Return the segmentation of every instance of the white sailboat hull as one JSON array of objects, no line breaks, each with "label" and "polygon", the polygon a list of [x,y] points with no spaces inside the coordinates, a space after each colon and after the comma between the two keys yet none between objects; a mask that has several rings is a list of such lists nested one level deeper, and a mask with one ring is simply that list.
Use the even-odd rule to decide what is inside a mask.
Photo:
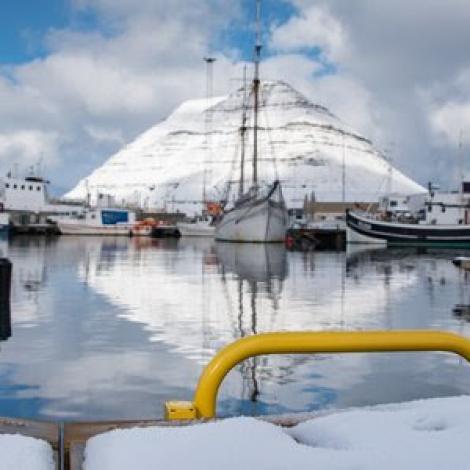
[{"label": "white sailboat hull", "polygon": [[181,236],[186,237],[190,236],[195,237],[214,237],[215,231],[215,226],[211,225],[207,223],[190,223],[178,222],[177,227],[181,234]]},{"label": "white sailboat hull", "polygon": [[241,242],[284,242],[287,226],[287,212],[284,205],[276,203],[269,199],[266,199],[254,204],[252,203],[235,208],[224,214],[222,220],[217,224],[215,232],[215,238],[220,241]]}]

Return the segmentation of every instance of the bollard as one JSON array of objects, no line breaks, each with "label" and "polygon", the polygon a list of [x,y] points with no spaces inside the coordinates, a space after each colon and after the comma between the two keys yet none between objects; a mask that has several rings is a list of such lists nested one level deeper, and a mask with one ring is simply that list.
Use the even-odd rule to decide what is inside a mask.
[{"label": "bollard", "polygon": [[11,321],[10,302],[0,302],[0,341],[4,341],[11,337],[12,332],[11,329]]},{"label": "bollard", "polygon": [[9,305],[10,299],[11,285],[12,263],[6,258],[0,258],[0,304],[8,303]]}]

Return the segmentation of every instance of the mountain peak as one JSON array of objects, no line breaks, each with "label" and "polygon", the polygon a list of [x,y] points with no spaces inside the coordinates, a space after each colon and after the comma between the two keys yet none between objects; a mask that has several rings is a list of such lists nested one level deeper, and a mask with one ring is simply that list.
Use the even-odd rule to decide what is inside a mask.
[{"label": "mountain peak", "polygon": [[[225,97],[184,101],[165,121],[154,126],[110,158],[65,196],[75,198],[86,197],[87,185],[93,200],[99,192],[112,194],[120,202],[177,210],[192,213],[201,209],[203,180],[207,183],[206,192],[216,198],[227,185],[236,187],[240,171],[240,130],[244,106],[247,113],[246,155],[245,172],[248,185],[251,172],[253,114],[251,98],[244,105],[243,97],[250,92],[242,87]],[[288,205],[292,207],[302,206],[305,195],[314,193],[317,201],[339,201],[342,197],[343,168],[345,176],[345,194],[348,201],[374,201],[388,189],[405,194],[424,192],[422,187],[395,169],[390,170],[390,164],[385,161],[369,140],[347,126],[325,107],[315,104],[284,81],[267,81],[261,84],[260,97],[258,143],[259,147],[259,178],[267,183],[276,178],[281,180]]]}]

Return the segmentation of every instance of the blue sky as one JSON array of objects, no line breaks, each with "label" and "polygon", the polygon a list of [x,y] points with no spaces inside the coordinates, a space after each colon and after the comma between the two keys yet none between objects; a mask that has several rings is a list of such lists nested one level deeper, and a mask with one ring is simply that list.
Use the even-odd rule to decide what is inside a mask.
[{"label": "blue sky", "polygon": [[[68,0],[5,0],[1,7],[0,50],[0,64],[18,64],[26,62],[38,57],[43,57],[47,55],[44,43],[44,37],[52,30],[67,29],[77,31],[95,31],[105,34],[104,23],[99,21],[95,11],[91,8],[81,9],[73,8]],[[215,49],[234,48],[240,50],[240,58],[244,60],[250,60],[252,56],[253,42],[253,26],[252,22],[255,16],[254,2],[250,0],[242,0],[242,7],[239,18],[234,19],[229,29],[219,34],[214,43]],[[285,23],[298,10],[286,0],[264,0],[263,5],[262,17],[264,36],[269,33],[269,25]],[[266,56],[270,56],[270,51],[266,47],[263,52]]]},{"label": "blue sky", "polygon": [[[227,94],[241,73],[242,62],[252,58],[255,0],[3,0],[0,11],[0,174],[20,160],[24,167],[43,160],[48,176],[62,186],[70,187],[138,135],[164,118],[184,100],[203,96],[205,92],[205,71],[202,57],[213,53],[218,59],[215,68],[215,93]],[[262,0],[264,40],[262,78],[285,80],[316,103],[326,106],[360,133],[376,142],[379,149],[395,141],[394,162],[408,174],[421,182],[448,174],[449,161],[453,161],[460,128],[470,144],[470,62],[466,45],[470,42],[470,3],[466,0],[397,0],[390,2],[331,0]]]},{"label": "blue sky", "polygon": [[97,26],[96,18],[91,11],[78,11],[72,8],[68,0],[4,0],[1,5],[0,52],[0,64],[16,64],[23,63],[38,57],[43,57],[48,53],[44,46],[44,37],[50,30],[68,28],[76,30],[91,30]]}]

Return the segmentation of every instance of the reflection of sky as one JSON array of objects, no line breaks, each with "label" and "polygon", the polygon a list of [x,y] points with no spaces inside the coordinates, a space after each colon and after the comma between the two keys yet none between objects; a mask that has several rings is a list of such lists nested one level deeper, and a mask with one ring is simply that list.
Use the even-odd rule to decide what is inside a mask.
[{"label": "reflection of sky", "polygon": [[[466,334],[468,324],[451,315],[454,304],[468,302],[465,292],[470,281],[449,262],[451,254],[438,255],[380,251],[355,254],[335,253],[286,253],[282,247],[218,244],[205,240],[158,241],[146,239],[67,237],[56,240],[17,238],[7,251],[14,264],[12,294],[12,338],[0,345],[0,375],[2,379],[0,415],[73,419],[145,418],[161,416],[162,402],[167,399],[190,399],[202,368],[218,348],[236,338],[255,332],[282,330],[441,328]],[[470,374],[458,358],[443,354],[357,355],[275,356],[250,359],[229,374],[220,393],[220,408],[224,414],[284,412],[394,401],[423,397],[470,392]]]}]

